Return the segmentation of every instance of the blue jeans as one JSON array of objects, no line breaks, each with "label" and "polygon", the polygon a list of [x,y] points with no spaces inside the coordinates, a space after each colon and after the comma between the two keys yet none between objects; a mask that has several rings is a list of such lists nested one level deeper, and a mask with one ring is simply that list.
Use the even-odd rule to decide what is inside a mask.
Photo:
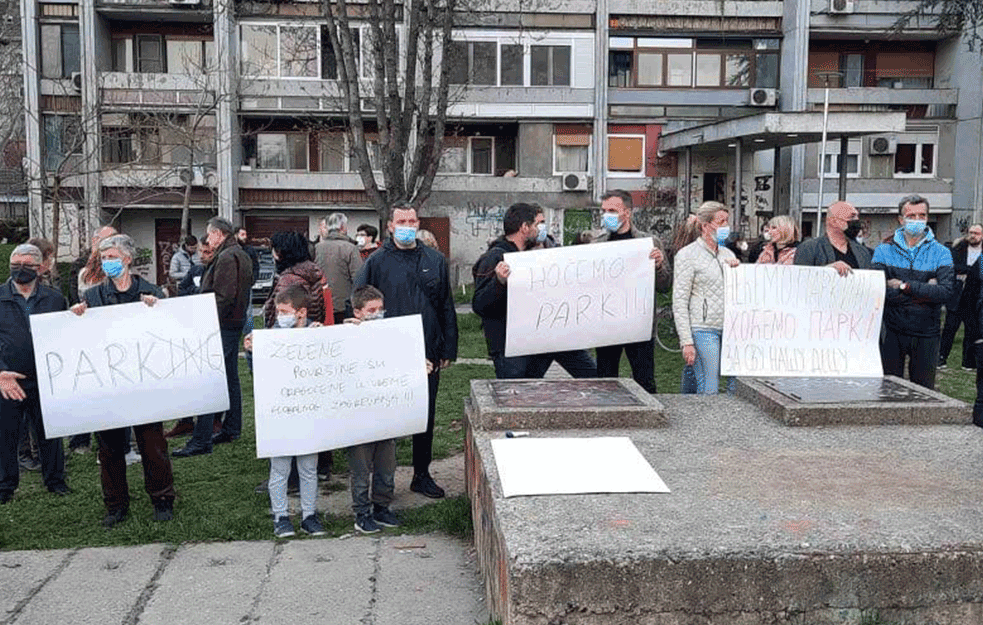
[{"label": "blue jeans", "polygon": [[[222,430],[232,439],[236,439],[240,436],[242,427],[242,413],[241,388],[238,373],[238,353],[241,334],[241,329],[232,329],[222,328],[220,331],[227,378],[227,386],[230,403],[230,407],[225,413]],[[188,444],[194,447],[200,447],[206,449],[212,449],[212,431],[215,418],[222,418],[223,412],[198,416],[193,435]]]},{"label": "blue jeans", "polygon": [[697,394],[715,395],[719,392],[720,360],[722,331],[713,329],[701,329],[693,328],[692,334],[696,351],[696,359],[694,363],[694,369],[697,381]]}]

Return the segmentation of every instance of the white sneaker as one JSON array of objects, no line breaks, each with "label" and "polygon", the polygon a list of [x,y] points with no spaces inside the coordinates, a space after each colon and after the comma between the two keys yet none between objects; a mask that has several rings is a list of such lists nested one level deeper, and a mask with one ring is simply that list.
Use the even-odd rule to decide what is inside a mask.
[{"label": "white sneaker", "polygon": [[126,465],[130,465],[142,462],[142,457],[138,452],[131,450],[125,456]]}]

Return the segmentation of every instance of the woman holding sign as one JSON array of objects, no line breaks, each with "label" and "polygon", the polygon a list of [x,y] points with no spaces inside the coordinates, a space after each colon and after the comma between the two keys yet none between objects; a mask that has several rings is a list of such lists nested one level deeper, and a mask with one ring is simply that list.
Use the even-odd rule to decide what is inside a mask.
[{"label": "woman holding sign", "polygon": [[[107,306],[141,301],[148,306],[154,306],[164,295],[158,287],[131,273],[130,267],[136,252],[134,241],[128,235],[114,235],[99,243],[101,267],[108,279],[86,291],[83,297],[84,301],[72,307],[71,311],[80,316],[90,307]],[[173,504],[175,496],[172,468],[161,422],[133,426],[143,465],[145,486],[154,508],[153,520],[166,521],[173,519]],[[102,489],[107,512],[103,520],[104,526],[111,527],[124,520],[129,510],[129,493],[127,481],[125,456],[129,449],[125,427],[97,432]]]},{"label": "woman holding sign", "polygon": [[719,388],[720,354],[723,319],[725,265],[736,266],[740,263],[725,244],[730,234],[728,209],[723,204],[711,201],[702,203],[696,214],[701,233],[699,238],[680,250],[675,257],[673,288],[673,314],[684,360],[695,368],[698,394],[716,394]]}]

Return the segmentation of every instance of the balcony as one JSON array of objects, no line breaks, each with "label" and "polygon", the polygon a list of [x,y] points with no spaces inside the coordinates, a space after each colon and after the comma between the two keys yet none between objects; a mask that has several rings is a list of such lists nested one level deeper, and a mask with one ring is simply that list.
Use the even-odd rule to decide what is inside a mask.
[{"label": "balcony", "polygon": [[[913,10],[918,6],[919,2],[910,0],[893,1],[881,0],[811,0],[811,32],[864,32],[883,36],[884,32],[890,29],[901,15]],[[939,36],[934,24],[929,20],[915,21],[904,33],[904,39],[927,39],[938,40]]]},{"label": "balcony", "polygon": [[[288,172],[245,170],[239,172],[239,188],[244,189],[340,190],[359,190],[363,188],[361,179],[358,173],[350,172]],[[476,175],[439,174],[434,178],[433,191],[488,192],[513,193],[553,193],[562,191],[562,184],[559,176],[552,176],[544,178],[503,177]],[[381,181],[381,176],[377,175],[377,180]]]},{"label": "balcony", "polygon": [[[830,88],[829,93],[829,104],[834,105],[862,105],[903,106],[926,105],[957,105],[959,93],[958,89],[896,89],[880,87],[855,87],[853,88]],[[824,104],[824,89],[818,88],[810,88],[807,95],[808,103],[813,104]]]},{"label": "balcony", "polygon": [[96,0],[96,8],[100,13],[110,15],[115,19],[130,21],[141,21],[154,20],[170,22],[175,21],[202,23],[211,22],[213,18],[212,11],[212,0]]},{"label": "balcony", "polygon": [[674,89],[652,88],[610,88],[608,98],[609,105],[707,106],[749,106],[749,88],[735,89],[702,89],[680,88]]},{"label": "balcony", "polygon": [[644,16],[657,15],[690,16],[702,17],[707,16],[740,17],[746,18],[765,17],[782,18],[784,9],[783,2],[778,0],[689,0],[682,2],[675,0],[612,0],[609,5],[609,12],[614,15],[640,15]]},{"label": "balcony", "polygon": [[99,77],[103,108],[118,108],[122,109],[135,108],[162,108],[192,110],[205,106],[210,106],[213,102],[216,79],[215,75],[201,75],[149,73],[100,72]]}]

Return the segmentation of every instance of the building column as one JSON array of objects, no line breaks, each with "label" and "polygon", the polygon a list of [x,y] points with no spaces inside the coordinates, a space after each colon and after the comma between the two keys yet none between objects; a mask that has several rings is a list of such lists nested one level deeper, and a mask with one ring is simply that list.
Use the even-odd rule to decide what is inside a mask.
[{"label": "building column", "polygon": [[599,203],[601,197],[606,191],[607,162],[608,154],[607,136],[608,108],[607,94],[608,88],[608,33],[609,25],[607,0],[597,0],[596,4],[595,47],[595,70],[597,74],[595,82],[595,105],[593,137],[594,143],[594,174],[593,197],[594,201]]},{"label": "building column", "polygon": [[217,0],[214,5],[214,35],[218,66],[215,96],[217,100],[216,115],[216,151],[218,215],[236,223],[240,222],[238,195],[238,180],[241,146],[239,123],[237,116],[239,96],[236,79],[237,75],[238,44],[233,5],[227,0]]},{"label": "building column", "polygon": [[[780,82],[781,95],[780,108],[783,112],[807,111],[808,59],[810,24],[810,0],[785,0],[784,5]],[[784,188],[788,188],[788,212],[797,222],[801,223],[803,208],[801,204],[802,192],[802,180],[805,173],[805,145],[796,145],[790,148],[785,148],[780,160],[781,170],[776,169],[776,189],[782,189],[781,196],[785,195]]]},{"label": "building column", "polygon": [[81,105],[81,121],[85,134],[83,161],[84,173],[85,237],[80,240],[80,245],[84,245],[101,225],[102,191],[101,178],[101,124],[99,102],[100,81],[96,58],[96,21],[95,0],[79,0],[80,65],[82,77]]},{"label": "building column", "polygon": [[40,60],[38,4],[35,0],[22,0],[20,10],[23,47],[22,58],[22,67],[24,78],[25,133],[26,151],[24,164],[27,176],[28,212],[28,225],[31,236],[45,236],[43,216],[43,184],[44,169],[42,161],[42,119],[40,101]]}]

